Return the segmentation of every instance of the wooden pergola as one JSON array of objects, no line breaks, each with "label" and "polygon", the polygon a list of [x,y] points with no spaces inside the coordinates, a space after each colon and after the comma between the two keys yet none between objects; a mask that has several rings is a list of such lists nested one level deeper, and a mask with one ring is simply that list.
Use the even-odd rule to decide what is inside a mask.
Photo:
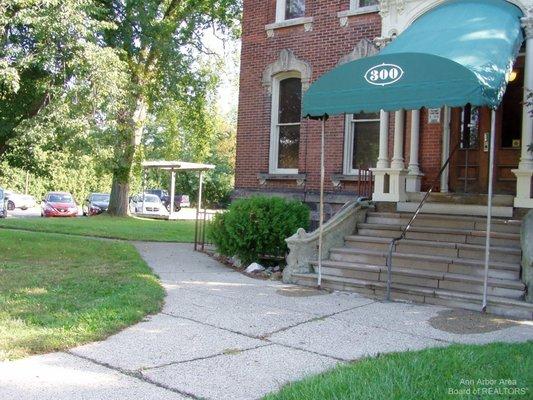
[{"label": "wooden pergola", "polygon": [[196,213],[196,217],[197,221],[201,209],[203,189],[203,176],[204,172],[214,169],[215,165],[196,163],[177,161],[144,161],[141,165],[143,170],[142,183],[142,189],[143,197],[144,199],[145,187],[145,171],[151,169],[156,169],[169,171],[171,175],[170,196],[170,204],[169,219],[175,219],[174,207],[175,183],[176,172],[197,172],[199,176],[199,182],[198,197]]}]

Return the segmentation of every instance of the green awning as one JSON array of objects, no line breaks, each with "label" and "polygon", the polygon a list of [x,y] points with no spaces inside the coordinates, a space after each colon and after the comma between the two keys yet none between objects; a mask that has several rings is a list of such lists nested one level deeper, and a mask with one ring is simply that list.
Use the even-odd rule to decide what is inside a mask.
[{"label": "green awning", "polygon": [[335,68],[322,76],[308,89],[303,98],[302,114],[307,117],[316,118],[346,113],[388,111],[403,109],[435,108],[445,106],[456,107],[468,104],[497,108],[501,102],[512,67],[523,41],[520,18],[524,15],[519,8],[504,0],[452,0],[433,9],[419,18],[377,55],[350,62]]}]

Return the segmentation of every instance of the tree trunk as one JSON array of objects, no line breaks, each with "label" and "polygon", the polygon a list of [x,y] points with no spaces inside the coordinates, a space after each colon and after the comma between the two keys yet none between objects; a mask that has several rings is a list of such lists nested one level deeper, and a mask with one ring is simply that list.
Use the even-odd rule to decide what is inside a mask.
[{"label": "tree trunk", "polygon": [[141,142],[147,111],[147,105],[143,98],[139,98],[137,102],[136,108],[129,124],[126,124],[125,130],[115,148],[115,155],[113,171],[113,178],[108,213],[113,216],[125,216],[129,215],[129,194],[131,174],[136,151]]}]

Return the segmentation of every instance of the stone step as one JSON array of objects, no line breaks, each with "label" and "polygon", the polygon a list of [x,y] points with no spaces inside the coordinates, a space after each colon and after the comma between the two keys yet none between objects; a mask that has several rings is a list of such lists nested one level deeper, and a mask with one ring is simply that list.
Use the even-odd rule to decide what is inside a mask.
[{"label": "stone step", "polygon": [[[427,202],[422,207],[421,213],[452,215],[478,216],[482,217],[487,215],[488,209],[486,205],[464,204],[435,203]],[[492,206],[492,213],[494,217],[500,217],[509,218],[513,216],[513,206]],[[411,213],[415,212],[421,202],[397,202],[397,212],[406,212]]]},{"label": "stone step", "polygon": [[[480,268],[484,269],[484,260],[457,258],[441,256],[409,253],[393,253],[392,266],[443,272],[455,272],[451,266],[460,266],[466,268]],[[366,250],[348,247],[334,248],[330,250],[330,259],[334,261],[343,261],[384,266],[386,263],[387,252],[371,250]],[[497,261],[491,261],[489,264],[489,269],[511,271],[515,272],[520,271],[520,264]]]},{"label": "stone step", "polygon": [[[422,227],[430,227],[451,228],[480,231],[486,231],[486,218],[464,216],[425,214],[419,214],[413,222],[413,226]],[[400,225],[405,226],[412,217],[412,213],[397,213],[375,212],[368,212],[366,222],[369,223],[393,225]],[[521,221],[517,220],[508,219],[492,218],[491,231],[495,232],[512,233],[519,234],[521,227]]]},{"label": "stone step", "polygon": [[[434,289],[442,289],[462,292],[483,294],[483,276],[477,276],[451,273],[398,267],[394,267],[392,271],[392,282],[396,283],[416,286]],[[365,280],[387,282],[387,268],[383,266],[355,263],[351,263],[335,261],[322,261],[322,274],[329,276],[334,276]],[[488,293],[491,295],[519,299],[523,298],[524,294],[525,286],[522,282],[518,280],[502,279],[490,277],[488,281]],[[315,268],[315,273],[318,262],[311,263]]]},{"label": "stone step", "polygon": [[[391,293],[392,299],[403,300],[467,309],[477,311],[481,311],[482,296],[478,294],[455,292],[442,289],[433,289],[393,283]],[[322,287],[327,289],[352,291],[378,299],[385,299],[386,283],[381,281],[372,281],[333,276],[322,275]],[[495,296],[488,296],[487,312],[508,317],[519,318],[533,320],[533,304],[518,300]],[[297,284],[312,287],[317,287],[317,275],[313,273],[308,274],[295,274],[293,278]]]},{"label": "stone step", "polygon": [[[460,243],[446,242],[440,242],[421,240],[404,239],[395,244],[394,253],[415,253],[419,254],[445,256],[456,258],[474,259],[483,260],[485,253],[485,246]],[[389,238],[355,235],[345,237],[345,243],[348,247],[366,250],[382,251],[384,252],[388,251],[391,239]],[[521,263],[521,253],[520,249],[510,247],[492,246],[490,256],[492,261],[502,261],[512,263]]]},{"label": "stone step", "polygon": [[[420,227],[412,226],[406,235],[407,239],[434,241],[439,242],[449,242],[481,245],[485,243],[486,232],[473,230],[448,228],[426,227]],[[371,236],[391,238],[397,237],[402,233],[403,226],[394,224],[389,225],[368,223],[359,223],[357,226],[357,234],[364,236]],[[495,246],[502,246],[520,249],[520,234],[497,232],[491,232],[491,244]]]}]

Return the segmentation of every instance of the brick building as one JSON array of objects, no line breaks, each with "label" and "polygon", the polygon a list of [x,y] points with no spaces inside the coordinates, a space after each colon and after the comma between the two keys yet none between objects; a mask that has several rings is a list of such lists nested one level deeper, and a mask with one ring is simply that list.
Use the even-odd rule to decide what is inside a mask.
[{"label": "brick building", "polygon": [[[236,168],[236,196],[248,196],[256,192],[298,198],[312,205],[317,203],[320,171],[320,122],[300,118],[302,95],[317,78],[338,65],[375,54],[424,14],[446,1],[439,0],[244,0],[244,6]],[[326,138],[326,212],[332,213],[344,203],[366,193],[366,186],[360,184],[360,171],[373,170],[376,183],[387,177],[387,189],[373,187],[370,194],[376,201],[396,203],[401,210],[409,210],[434,181],[439,181],[435,190],[459,203],[475,204],[476,198],[487,192],[488,180],[487,132],[490,128],[490,110],[476,107],[454,108],[443,107],[390,113],[362,113],[330,118]],[[523,23],[526,39],[514,66],[503,102],[497,113],[495,192],[499,195],[497,203],[503,207],[533,208],[532,194],[533,154],[527,151],[528,144],[533,143],[532,123],[523,104],[524,86],[533,87],[533,72],[527,68],[526,54],[532,33],[531,11],[533,2],[526,0],[512,2],[524,11]],[[463,143],[442,176],[438,176],[439,171],[454,145],[465,137],[466,131],[470,132],[470,143]]]}]

